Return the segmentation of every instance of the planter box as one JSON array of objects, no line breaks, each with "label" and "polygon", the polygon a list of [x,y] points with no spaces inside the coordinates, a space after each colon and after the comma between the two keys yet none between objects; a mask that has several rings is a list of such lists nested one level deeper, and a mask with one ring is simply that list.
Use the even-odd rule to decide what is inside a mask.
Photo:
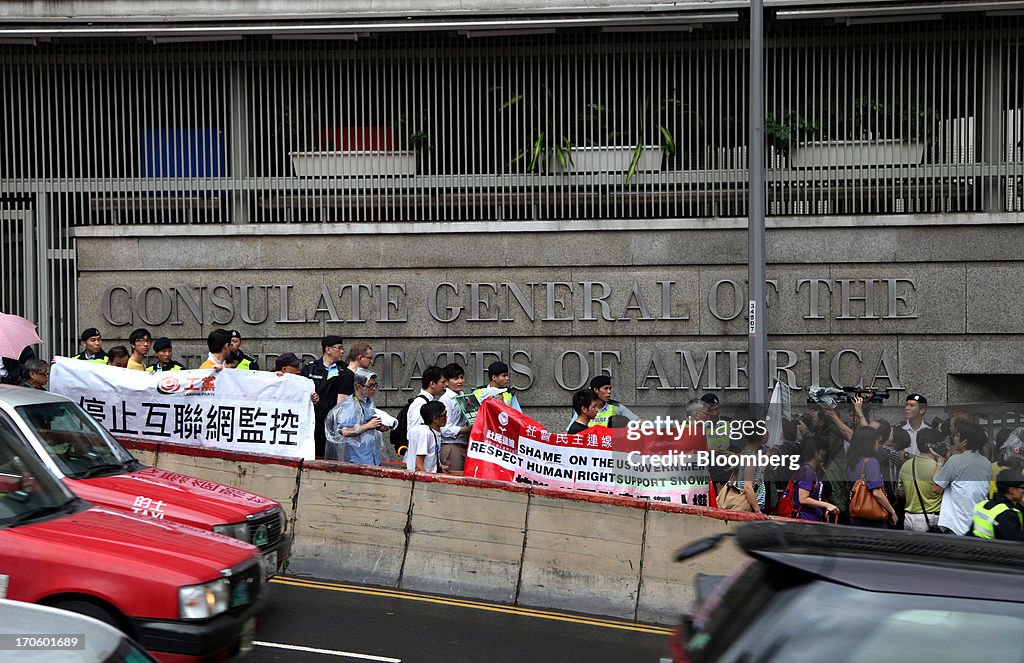
[{"label": "planter box", "polygon": [[383,176],[411,176],[416,174],[417,157],[415,151],[311,151],[309,152],[289,152],[296,176],[327,176],[350,177]]},{"label": "planter box", "polygon": [[[601,147],[577,147],[572,150],[572,162],[564,168],[555,160],[555,170],[572,173],[627,172],[635,151],[635,147],[613,146]],[[664,150],[661,146],[645,146],[637,166],[637,172],[660,172]]]},{"label": "planter box", "polygon": [[789,165],[799,168],[886,165],[916,165],[922,163],[925,147],[924,143],[910,143],[895,139],[879,140],[821,141],[803,143],[793,148]]}]

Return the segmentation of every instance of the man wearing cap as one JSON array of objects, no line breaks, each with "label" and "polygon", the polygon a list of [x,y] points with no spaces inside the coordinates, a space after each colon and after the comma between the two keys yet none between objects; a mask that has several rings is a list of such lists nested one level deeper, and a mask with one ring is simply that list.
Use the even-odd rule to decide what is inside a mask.
[{"label": "man wearing cap", "polygon": [[236,369],[241,370],[251,370],[255,371],[260,370],[257,360],[253,357],[244,352],[241,348],[242,344],[242,338],[237,330],[229,330],[230,340],[230,347],[232,351],[238,355],[239,359]]},{"label": "man wearing cap", "polygon": [[323,337],[321,344],[323,354],[321,360],[313,360],[302,367],[301,374],[314,381],[317,392],[320,392],[327,381],[337,377],[340,371],[339,363],[342,358],[344,350],[342,337],[335,335],[328,335]]},{"label": "man wearing cap", "polygon": [[1014,541],[1024,541],[1024,515],[1019,507],[1024,496],[1024,475],[1018,469],[1007,469],[1000,472],[996,480],[998,493],[991,499],[977,504],[973,511],[972,534],[978,538]]},{"label": "man wearing cap", "polygon": [[[640,418],[626,406],[611,398],[612,394],[611,378],[607,375],[599,375],[590,380],[590,389],[597,395],[601,402],[601,407],[596,416],[590,420],[588,426],[594,426],[599,425],[608,427],[612,416],[622,416],[634,422]],[[578,418],[575,413],[569,424],[570,428]]]},{"label": "man wearing cap", "polygon": [[107,360],[106,354],[102,348],[102,337],[98,328],[87,328],[81,333],[80,338],[84,345],[84,351],[75,356],[75,359],[106,364]]},{"label": "man wearing cap", "polygon": [[509,368],[506,363],[499,361],[489,364],[487,371],[490,380],[488,384],[475,389],[473,393],[479,403],[489,397],[500,397],[505,404],[522,413],[522,410],[514,391],[510,386]]},{"label": "man wearing cap", "polygon": [[302,375],[302,363],[298,356],[291,352],[285,352],[277,357],[275,363],[275,372],[283,374],[287,374]]},{"label": "man wearing cap", "polygon": [[171,340],[167,337],[159,337],[152,345],[158,361],[148,367],[148,372],[153,373],[179,371],[184,369],[183,365],[172,359],[172,353],[173,353]]},{"label": "man wearing cap", "polygon": [[917,442],[917,434],[920,429],[931,427],[922,420],[927,409],[927,399],[922,395],[918,393],[912,393],[907,396],[904,410],[907,420],[902,427],[910,434],[911,445],[906,451],[912,455],[918,455],[920,452]]}]

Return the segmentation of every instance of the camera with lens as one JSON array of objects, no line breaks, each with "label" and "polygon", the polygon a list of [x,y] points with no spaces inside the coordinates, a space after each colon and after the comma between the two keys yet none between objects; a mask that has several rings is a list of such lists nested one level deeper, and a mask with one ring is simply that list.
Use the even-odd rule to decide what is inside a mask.
[{"label": "camera with lens", "polygon": [[850,403],[852,397],[859,396],[867,403],[881,403],[890,396],[889,391],[870,387],[845,387],[841,388],[825,387],[815,387],[808,390],[808,403],[818,404],[826,409],[835,409],[840,403]]}]

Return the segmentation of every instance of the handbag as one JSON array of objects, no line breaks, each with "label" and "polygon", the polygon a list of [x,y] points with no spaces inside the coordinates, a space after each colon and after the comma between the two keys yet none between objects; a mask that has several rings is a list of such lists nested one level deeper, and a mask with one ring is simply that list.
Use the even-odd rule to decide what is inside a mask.
[{"label": "handbag", "polygon": [[866,472],[867,459],[864,459],[860,478],[855,482],[851,492],[849,511],[850,517],[874,521],[887,519],[888,514],[875,498],[867,487],[865,478]]},{"label": "handbag", "polygon": [[736,482],[736,475],[733,475],[717,496],[717,501],[719,508],[736,511],[751,512],[753,511],[744,491],[737,487]]},{"label": "handbag", "polygon": [[912,477],[917,495],[919,499],[925,519],[928,532],[933,533],[945,533],[937,524],[933,525],[930,522],[928,518],[929,514],[925,506],[916,478],[916,461],[918,457],[915,456],[911,461],[912,473]]}]

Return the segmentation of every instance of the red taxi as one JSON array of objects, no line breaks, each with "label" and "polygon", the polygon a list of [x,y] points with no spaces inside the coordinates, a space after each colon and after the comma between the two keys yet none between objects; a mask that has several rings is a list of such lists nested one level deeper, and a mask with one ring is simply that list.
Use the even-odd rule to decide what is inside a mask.
[{"label": "red taxi", "polygon": [[42,604],[84,614],[117,627],[164,662],[227,660],[251,647],[256,618],[265,603],[267,591],[260,551],[250,544],[165,520],[156,520],[92,504],[74,495],[42,462],[10,415],[0,410],[0,598]]},{"label": "red taxi", "polygon": [[108,432],[77,404],[63,396],[21,387],[0,386],[0,411],[9,417],[51,474],[61,479],[75,494],[92,503],[119,509],[156,520],[172,521],[225,535],[257,546],[263,553],[266,576],[274,575],[284,564],[287,550],[285,513],[277,502],[243,490],[208,481],[143,465]]}]

